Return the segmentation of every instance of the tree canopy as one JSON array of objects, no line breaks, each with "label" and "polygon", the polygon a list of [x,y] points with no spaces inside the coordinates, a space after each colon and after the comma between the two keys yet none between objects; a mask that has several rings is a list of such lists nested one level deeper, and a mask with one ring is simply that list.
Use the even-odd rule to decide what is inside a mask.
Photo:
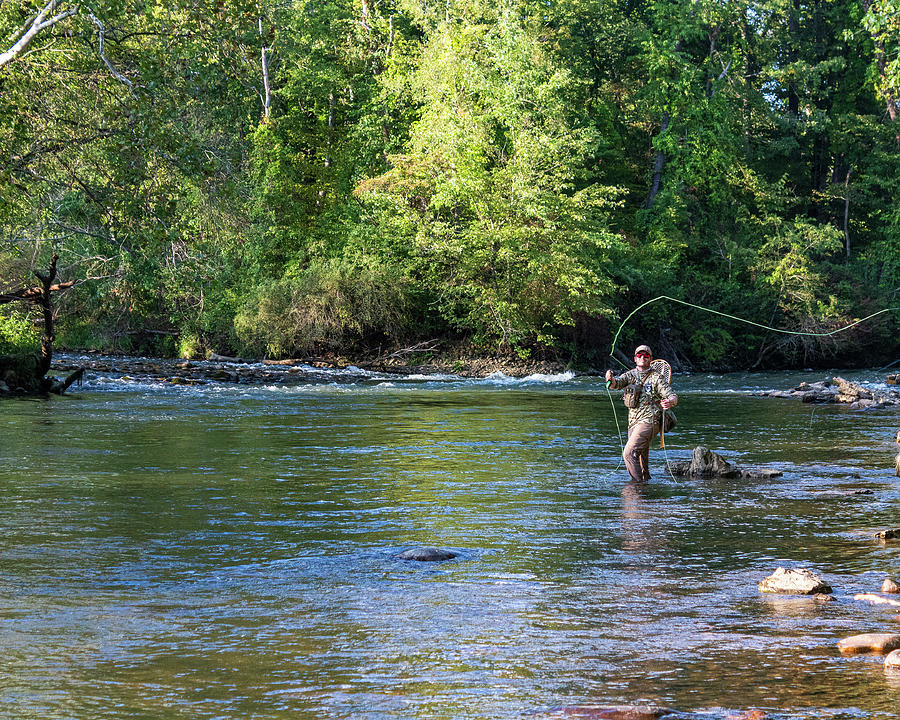
[{"label": "tree canopy", "polygon": [[[229,352],[288,356],[331,348],[351,352],[449,335],[474,347],[527,354],[545,349],[583,360],[602,357],[621,318],[646,300],[663,294],[783,329],[825,332],[886,307],[900,306],[900,104],[900,2],[894,0],[561,0],[544,1],[300,0],[24,0],[0,5],[0,261],[0,292],[57,252],[60,275],[76,283],[64,300],[60,339],[73,345],[172,353]],[[654,305],[631,322],[625,334],[648,341],[696,367],[765,366],[895,360],[899,312],[832,337],[777,335],[685,308]],[[20,310],[2,309],[0,343],[28,343]]]}]

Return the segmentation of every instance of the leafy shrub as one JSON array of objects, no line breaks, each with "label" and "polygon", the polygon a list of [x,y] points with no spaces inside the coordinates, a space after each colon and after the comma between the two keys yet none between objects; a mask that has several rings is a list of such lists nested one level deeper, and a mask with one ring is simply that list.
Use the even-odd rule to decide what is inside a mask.
[{"label": "leafy shrub", "polygon": [[337,344],[374,335],[395,337],[404,330],[412,284],[395,269],[380,263],[368,255],[351,259],[331,260],[315,264],[295,277],[286,277],[271,284],[260,286],[250,300],[244,304],[235,319],[235,328],[238,338],[252,352],[275,356],[309,352],[319,345]]},{"label": "leafy shrub", "polygon": [[30,353],[40,351],[40,335],[26,313],[19,310],[11,310],[0,315],[0,355],[10,355]]}]

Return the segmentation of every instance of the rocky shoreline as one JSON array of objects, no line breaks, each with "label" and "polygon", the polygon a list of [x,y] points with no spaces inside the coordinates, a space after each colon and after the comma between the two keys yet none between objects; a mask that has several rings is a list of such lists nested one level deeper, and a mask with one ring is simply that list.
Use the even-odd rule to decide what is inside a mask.
[{"label": "rocky shoreline", "polygon": [[[787,391],[768,390],[757,393],[763,396],[799,399],[805,403],[825,404],[830,403],[846,404],[853,409],[877,409],[892,406],[900,405],[900,390],[889,390],[885,392],[870,389],[837,376],[814,383],[803,383]],[[886,379],[887,385],[898,385],[900,375],[889,375]]]},{"label": "rocky shoreline", "polygon": [[[143,382],[163,382],[175,385],[202,385],[210,382],[241,384],[292,384],[334,379],[334,372],[340,372],[341,380],[352,381],[370,378],[373,373],[389,375],[453,375],[466,378],[483,378],[498,372],[517,378],[540,374],[555,375],[571,370],[565,362],[551,360],[518,360],[505,357],[478,357],[447,360],[431,358],[426,363],[412,364],[402,358],[384,358],[373,361],[355,361],[341,357],[318,357],[278,360],[264,360],[213,355],[204,360],[167,359],[88,353],[57,353],[51,368],[52,373],[66,375],[80,368],[93,374]],[[16,394],[15,388],[0,388],[0,394]]]}]

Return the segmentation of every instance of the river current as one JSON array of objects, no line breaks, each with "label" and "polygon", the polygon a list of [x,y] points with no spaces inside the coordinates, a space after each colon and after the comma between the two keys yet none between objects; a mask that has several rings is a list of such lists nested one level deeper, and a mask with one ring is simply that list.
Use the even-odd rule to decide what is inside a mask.
[{"label": "river current", "polygon": [[[895,719],[900,703],[900,679],[886,673],[878,656],[841,657],[836,642],[852,634],[900,630],[896,609],[855,600],[856,593],[878,592],[885,577],[900,577],[900,544],[878,544],[873,532],[900,525],[900,482],[893,469],[900,408],[865,411],[758,396],[756,391],[823,379],[825,373],[676,375],[679,427],[651,450],[652,483],[642,487],[629,482],[620,459],[625,410],[597,378],[562,375],[474,380],[451,376],[404,376],[313,370],[267,386],[212,382],[194,387],[92,374],[70,395],[45,400],[0,398],[0,639],[0,717],[19,720],[68,718],[239,719],[336,718],[548,718],[576,716],[592,705],[651,704],[716,720],[756,707],[772,718]],[[675,479],[665,473],[665,460],[686,460],[702,444],[742,467],[778,468],[783,475],[767,480]],[[778,567],[808,567],[833,585],[834,602],[761,593],[756,586]],[[396,559],[399,551],[433,545],[458,553],[448,562],[420,563]],[[878,385],[883,373],[847,371],[847,379]]]}]

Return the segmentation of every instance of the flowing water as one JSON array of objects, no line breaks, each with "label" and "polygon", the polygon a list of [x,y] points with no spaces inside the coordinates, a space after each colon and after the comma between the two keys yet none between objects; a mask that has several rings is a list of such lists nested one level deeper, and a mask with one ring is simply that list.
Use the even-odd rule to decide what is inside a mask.
[{"label": "flowing water", "polygon": [[[588,705],[653,704],[713,718],[760,707],[772,718],[895,718],[900,704],[900,680],[885,673],[880,656],[840,657],[836,641],[855,633],[900,630],[896,610],[855,600],[854,593],[878,591],[884,577],[900,575],[900,544],[877,544],[872,532],[899,525],[900,485],[892,470],[900,408],[862,412],[753,395],[753,391],[823,378],[817,373],[677,377],[679,426],[651,456],[654,480],[644,487],[626,481],[617,426],[625,417],[597,378],[565,376],[475,379],[320,373],[266,386],[222,384],[182,387],[93,376],[70,397],[0,400],[0,633],[0,718],[256,718],[558,718]],[[664,460],[686,459],[695,445],[706,445],[741,466],[778,468],[784,476],[766,480],[674,479],[664,472]],[[779,566],[811,568],[833,585],[835,602],[760,594],[756,585]],[[416,563],[395,558],[401,550],[425,545],[453,549],[459,555],[446,563]],[[877,374],[854,373],[848,378],[876,382]]]}]

